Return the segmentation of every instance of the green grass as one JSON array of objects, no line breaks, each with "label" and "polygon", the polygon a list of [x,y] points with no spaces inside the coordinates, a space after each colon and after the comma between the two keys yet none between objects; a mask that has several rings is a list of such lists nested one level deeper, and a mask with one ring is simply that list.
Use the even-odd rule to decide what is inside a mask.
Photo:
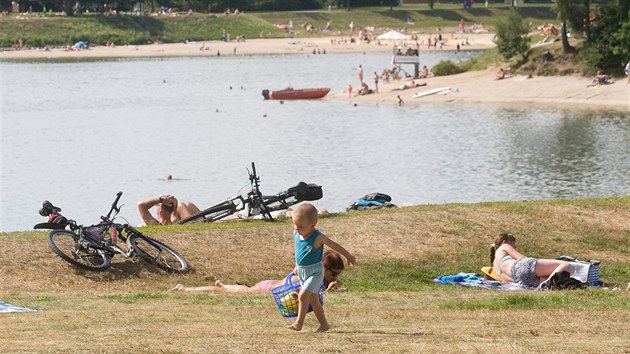
[{"label": "green grass", "polygon": [[[325,36],[336,35],[339,30],[345,35],[349,34],[348,24],[353,20],[357,28],[365,27],[405,29],[409,31],[430,32],[435,33],[439,29],[456,28],[459,20],[464,17],[467,26],[476,23],[482,23],[491,28],[508,11],[508,7],[496,5],[487,9],[482,6],[477,6],[471,11],[465,11],[459,6],[445,4],[436,6],[434,10],[430,10],[427,5],[404,5],[389,12],[389,7],[362,8],[358,9],[310,12],[260,12],[226,16],[221,14],[211,15],[198,13],[191,16],[168,17],[164,16],[98,16],[62,17],[48,16],[41,18],[32,17],[16,21],[14,16],[0,17],[0,47],[8,48],[16,45],[19,38],[23,38],[25,47],[30,48],[71,45],[80,40],[102,45],[112,41],[118,45],[132,45],[162,42],[168,43],[190,41],[219,40],[223,29],[230,33],[232,39],[241,34],[248,38],[258,38],[261,33],[268,37],[283,38],[293,36],[307,37],[312,35],[305,32],[301,25],[308,22],[317,28],[324,28],[327,22],[332,22],[333,32],[317,32],[314,36]],[[555,20],[555,14],[550,9],[549,5],[531,4],[517,9],[527,22],[537,25]],[[289,33],[274,26],[278,23],[287,23],[293,19],[295,33]],[[407,24],[406,19],[411,19],[415,24]]]}]

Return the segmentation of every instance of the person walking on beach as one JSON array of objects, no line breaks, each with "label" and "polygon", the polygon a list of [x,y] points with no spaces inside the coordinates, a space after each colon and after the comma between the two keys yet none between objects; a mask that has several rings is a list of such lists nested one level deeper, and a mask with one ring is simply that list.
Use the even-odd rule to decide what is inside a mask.
[{"label": "person walking on beach", "polygon": [[375,89],[374,91],[377,95],[378,93],[378,88],[379,76],[377,72],[374,72],[374,79]]},{"label": "person walking on beach", "polygon": [[306,317],[308,306],[310,305],[320,325],[316,332],[326,332],[329,328],[323,307],[320,303],[318,294],[324,275],[322,263],[324,244],[344,256],[349,264],[355,265],[356,258],[343,247],[316,229],[318,218],[318,210],[310,203],[301,204],[293,214],[292,219],[294,226],[293,236],[295,252],[296,269],[301,285],[298,297],[298,315],[294,323],[287,328],[294,331],[301,331]]},{"label": "person walking on beach", "polygon": [[349,84],[347,89],[349,97],[349,99],[352,95],[353,88],[351,84]]}]

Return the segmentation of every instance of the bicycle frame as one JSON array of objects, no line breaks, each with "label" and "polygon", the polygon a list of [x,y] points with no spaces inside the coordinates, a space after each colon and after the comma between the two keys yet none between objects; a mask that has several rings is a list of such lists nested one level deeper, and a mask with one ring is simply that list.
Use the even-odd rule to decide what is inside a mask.
[{"label": "bicycle frame", "polygon": [[[251,162],[251,168],[248,172],[250,184],[250,190],[245,196],[241,195],[237,195],[203,210],[198,213],[187,217],[177,222],[179,224],[184,224],[198,219],[202,219],[206,222],[214,222],[244,211],[240,216],[242,218],[248,218],[253,216],[262,215],[262,219],[272,221],[273,217],[271,213],[276,211],[285,210],[291,206],[304,200],[316,200],[322,197],[321,187],[313,184],[308,184],[301,182],[296,186],[275,195],[269,196],[263,196],[260,190],[260,178],[257,174],[254,162]],[[303,191],[310,191],[312,188],[318,189],[318,193],[314,193],[315,197],[313,197]]]},{"label": "bicycle frame", "polygon": [[[79,237],[79,243],[87,247],[88,245],[93,248],[108,252],[111,255],[120,254],[127,258],[131,257],[135,252],[131,244],[126,252],[116,244],[118,236],[124,242],[128,241],[125,234],[131,227],[127,224],[115,224],[114,220],[120,211],[120,207],[118,206],[118,202],[122,196],[122,192],[118,192],[115,200],[112,204],[108,213],[106,216],[101,216],[102,223],[87,226],[79,225],[73,220],[68,220],[68,225],[71,231],[75,232]],[[110,231],[110,239],[106,240],[103,234],[109,229]],[[94,233],[99,231],[99,234]]]}]

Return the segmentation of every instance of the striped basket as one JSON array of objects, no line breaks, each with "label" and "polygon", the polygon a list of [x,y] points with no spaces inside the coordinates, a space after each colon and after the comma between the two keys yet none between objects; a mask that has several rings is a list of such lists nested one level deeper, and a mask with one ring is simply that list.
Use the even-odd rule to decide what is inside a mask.
[{"label": "striped basket", "polygon": [[[592,286],[597,286],[601,285],[601,281],[600,283],[599,278],[600,260],[589,260],[588,262],[584,262],[590,264],[588,275],[587,283]],[[582,261],[577,261],[580,262]]]}]

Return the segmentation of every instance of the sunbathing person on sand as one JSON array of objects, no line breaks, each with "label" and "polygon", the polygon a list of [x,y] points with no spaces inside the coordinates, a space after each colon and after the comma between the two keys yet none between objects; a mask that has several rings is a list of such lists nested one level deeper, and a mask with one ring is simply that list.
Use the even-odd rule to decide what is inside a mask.
[{"label": "sunbathing person on sand", "polygon": [[587,85],[591,87],[593,86],[604,85],[612,84],[611,83],[610,78],[601,71],[598,71],[595,77],[592,81],[590,85]]},{"label": "sunbathing person on sand", "polygon": [[[258,292],[263,293],[270,292],[276,287],[285,284],[285,279],[275,279],[271,280],[263,280],[252,286],[237,284],[224,284],[218,279],[213,286],[187,287],[182,284],[178,284],[169,291],[198,292]],[[345,289],[341,287],[341,283],[337,278],[344,268],[344,262],[340,255],[332,251],[325,251],[322,262],[325,269],[324,276],[324,287],[325,291],[344,291]],[[293,275],[291,282],[299,281],[297,275]]]},{"label": "sunbathing person on sand", "polygon": [[371,89],[369,89],[369,88],[365,82],[363,82],[358,92],[358,95],[366,95],[374,93],[375,92]]},{"label": "sunbathing person on sand", "polygon": [[412,80],[409,84],[405,84],[399,87],[392,90],[393,91],[405,90],[418,87],[425,86],[426,86],[426,83],[419,84],[415,83],[416,82]]},{"label": "sunbathing person on sand", "polygon": [[496,76],[495,80],[501,80],[505,78],[505,72],[503,68],[500,68]]}]

